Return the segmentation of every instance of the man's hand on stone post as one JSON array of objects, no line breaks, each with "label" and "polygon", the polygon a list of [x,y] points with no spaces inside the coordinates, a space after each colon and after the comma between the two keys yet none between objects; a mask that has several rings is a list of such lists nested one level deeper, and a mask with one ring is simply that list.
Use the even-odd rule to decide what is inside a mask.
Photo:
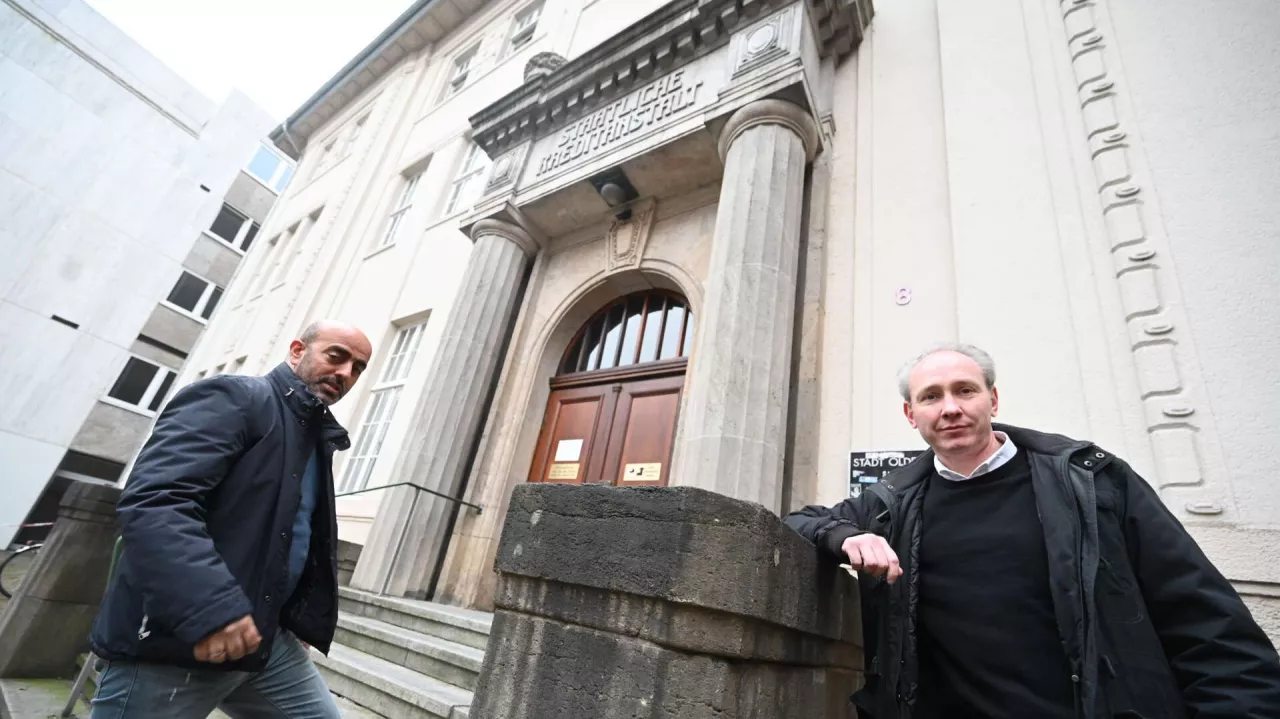
[{"label": "man's hand on stone post", "polygon": [[846,539],[843,543],[841,549],[848,558],[850,567],[855,570],[872,576],[885,578],[888,583],[893,584],[902,574],[898,557],[884,538],[874,534],[863,534]]},{"label": "man's hand on stone post", "polygon": [[261,643],[261,637],[251,616],[247,615],[204,638],[195,646],[193,654],[198,661],[216,663],[237,660],[256,651]]}]

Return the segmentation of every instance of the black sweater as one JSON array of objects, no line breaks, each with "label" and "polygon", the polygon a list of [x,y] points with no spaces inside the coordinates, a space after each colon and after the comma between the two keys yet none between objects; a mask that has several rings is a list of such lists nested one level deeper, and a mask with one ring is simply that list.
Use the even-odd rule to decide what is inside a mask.
[{"label": "black sweater", "polygon": [[921,668],[919,703],[921,719],[974,717],[1021,719],[1074,718],[1074,687],[1055,621],[1045,547],[1026,455],[1021,453],[991,473],[963,481],[950,481],[934,473],[928,482],[923,508],[923,532],[920,550],[919,645]]}]

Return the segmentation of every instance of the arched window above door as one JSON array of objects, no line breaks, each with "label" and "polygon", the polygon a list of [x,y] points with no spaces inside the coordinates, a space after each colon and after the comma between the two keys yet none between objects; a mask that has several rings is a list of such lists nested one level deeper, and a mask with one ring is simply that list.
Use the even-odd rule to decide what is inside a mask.
[{"label": "arched window above door", "polygon": [[631,294],[615,301],[598,312],[580,329],[566,352],[558,371],[560,375],[611,369],[687,357],[691,349],[694,327],[694,319],[685,298],[678,294],[660,290],[650,290]]}]

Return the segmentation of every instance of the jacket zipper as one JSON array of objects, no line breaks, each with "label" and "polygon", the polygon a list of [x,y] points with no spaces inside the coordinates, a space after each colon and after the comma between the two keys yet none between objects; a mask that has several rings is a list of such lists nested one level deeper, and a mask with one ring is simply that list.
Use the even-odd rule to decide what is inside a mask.
[{"label": "jacket zipper", "polygon": [[139,641],[145,640],[150,635],[150,631],[147,628],[149,618],[148,614],[144,614],[137,634]]}]

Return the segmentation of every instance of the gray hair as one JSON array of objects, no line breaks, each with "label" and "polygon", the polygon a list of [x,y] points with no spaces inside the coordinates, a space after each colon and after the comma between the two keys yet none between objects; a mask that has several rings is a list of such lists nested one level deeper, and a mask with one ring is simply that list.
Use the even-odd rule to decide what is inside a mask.
[{"label": "gray hair", "polygon": [[980,367],[987,388],[991,389],[995,386],[996,378],[995,363],[991,356],[985,351],[973,345],[960,343],[945,343],[932,346],[903,365],[898,373],[898,389],[905,402],[911,402],[909,379],[911,372],[926,358],[934,354],[942,352],[954,352],[965,356],[973,360]]}]

